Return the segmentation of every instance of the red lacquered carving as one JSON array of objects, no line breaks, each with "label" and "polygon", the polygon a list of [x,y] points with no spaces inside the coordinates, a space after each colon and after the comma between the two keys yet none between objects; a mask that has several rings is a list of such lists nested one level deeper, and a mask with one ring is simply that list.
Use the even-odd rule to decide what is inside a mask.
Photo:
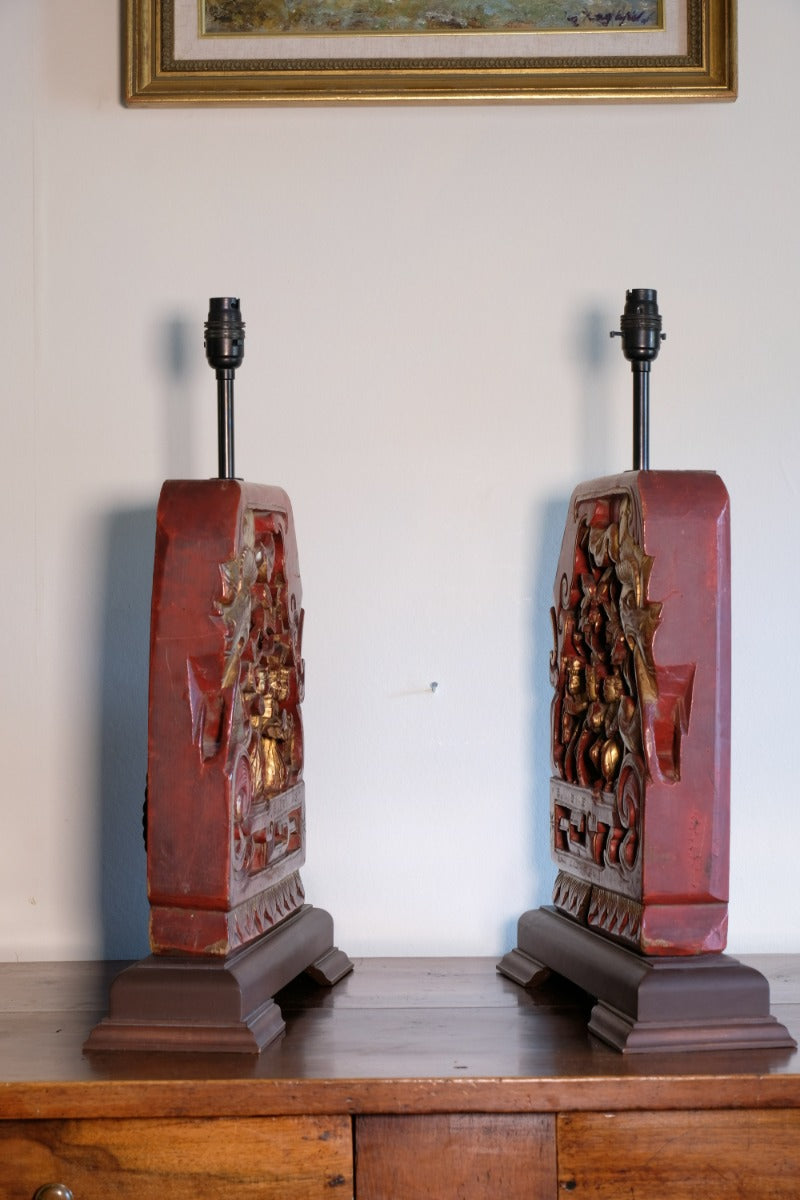
[{"label": "red lacquered carving", "polygon": [[334,984],[353,968],[349,959],[333,945],[333,923],[328,913],[305,904],[299,869],[306,856],[301,707],[303,684],[301,589],[290,503],[281,489],[222,480],[165,482],[159,501],[151,621],[147,824],[151,956],[122,971],[111,986],[109,1013],[91,1033],[86,1049],[191,1050],[256,1053],[282,1033],[285,1026],[274,995],[304,970],[320,983]]},{"label": "red lacquered carving", "polygon": [[552,731],[553,778],[551,782],[552,852],[560,870],[553,894],[556,909],[649,955],[691,954],[724,949],[727,928],[730,755],[730,559],[729,503],[725,486],[714,473],[640,471],[586,483],[575,489],[570,504],[555,584]]},{"label": "red lacquered carving", "polygon": [[302,720],[303,681],[301,588],[290,503],[281,489],[221,479],[164,483],[159,501],[151,621],[147,828],[151,955],[123,971],[112,984],[108,1014],[90,1034],[87,1049],[188,1050],[257,1053],[283,1032],[284,1022],[273,996],[303,971],[321,983],[334,984],[352,970],[351,960],[333,945],[333,923],[329,913],[306,904],[299,872],[305,853]]},{"label": "red lacquered carving", "polygon": [[152,951],[224,956],[252,941],[303,906],[304,895],[298,871],[305,857],[305,830],[301,706],[303,685],[301,588],[290,502],[280,489],[226,480],[165,482],[159,501],[151,625],[148,785],[148,873]]},{"label": "red lacquered carving", "polygon": [[730,543],[728,495],[714,473],[636,471],[579,485],[571,498],[555,583],[552,717],[551,850],[559,869],[551,906],[525,912],[518,922],[518,944],[497,966],[506,976],[525,986],[534,986],[553,970],[595,997],[588,1028],[596,1036],[623,1052],[704,1050],[722,1048],[779,1049],[795,1043],[769,1011],[769,987],[760,973],[724,955],[728,901],[730,750]]}]

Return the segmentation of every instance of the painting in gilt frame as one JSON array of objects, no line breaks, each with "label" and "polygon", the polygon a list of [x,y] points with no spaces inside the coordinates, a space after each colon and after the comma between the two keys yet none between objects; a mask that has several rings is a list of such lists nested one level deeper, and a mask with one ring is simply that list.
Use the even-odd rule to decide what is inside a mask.
[{"label": "painting in gilt frame", "polygon": [[206,105],[293,102],[567,101],[730,100],[736,96],[736,0],[500,0],[127,0],[125,99],[129,105]]}]

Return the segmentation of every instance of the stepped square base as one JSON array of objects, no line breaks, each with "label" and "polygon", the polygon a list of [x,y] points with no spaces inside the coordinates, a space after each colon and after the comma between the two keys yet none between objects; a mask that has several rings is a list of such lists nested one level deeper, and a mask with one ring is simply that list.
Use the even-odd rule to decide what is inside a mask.
[{"label": "stepped square base", "polygon": [[518,924],[518,945],[498,965],[498,971],[525,987],[532,987],[553,971],[596,998],[588,1026],[590,1032],[621,1052],[685,1051],[793,1047],[797,1044],[785,1028],[770,1013],[769,982],[757,971],[722,953],[651,959],[614,943],[546,906],[523,914]]},{"label": "stepped square base", "polygon": [[88,1051],[131,1050],[210,1051],[257,1054],[284,1031],[284,1020],[273,996],[304,971],[320,984],[333,985],[352,970],[353,963],[333,945],[333,920],[327,912],[308,905],[259,940],[223,959],[172,955],[152,955],[123,970],[111,985],[109,1013],[91,1033],[84,1047]]}]

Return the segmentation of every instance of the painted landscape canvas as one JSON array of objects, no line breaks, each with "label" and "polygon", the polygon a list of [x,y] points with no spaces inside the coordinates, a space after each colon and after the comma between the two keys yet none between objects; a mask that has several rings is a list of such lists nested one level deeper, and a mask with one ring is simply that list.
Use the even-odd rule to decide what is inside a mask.
[{"label": "painted landscape canvas", "polygon": [[556,32],[658,29],[662,27],[662,0],[637,0],[626,5],[607,0],[200,0],[201,30],[206,35],[261,36],[283,34],[361,34],[443,32]]}]

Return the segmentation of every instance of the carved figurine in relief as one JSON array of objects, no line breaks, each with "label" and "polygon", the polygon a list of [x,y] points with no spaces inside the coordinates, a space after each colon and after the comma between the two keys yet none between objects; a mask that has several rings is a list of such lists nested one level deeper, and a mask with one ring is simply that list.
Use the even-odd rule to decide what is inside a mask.
[{"label": "carved figurine in relief", "polygon": [[[260,764],[261,790],[267,793],[278,791],[286,786],[288,775],[287,766],[281,751],[281,744],[291,742],[291,719],[286,710],[279,708],[277,690],[278,672],[261,669],[257,672],[259,697],[261,701],[261,714],[259,723],[257,756]],[[286,692],[284,688],[283,693],[285,699]]]},{"label": "carved figurine in relief", "polygon": [[619,735],[619,713],[622,697],[622,682],[618,674],[607,675],[602,681],[602,690],[598,696],[596,675],[593,668],[589,668],[586,676],[592,680],[592,699],[587,709],[582,732],[579,739],[577,753],[577,779],[583,787],[600,787],[605,791],[610,791],[618,773],[621,757],[621,749]]},{"label": "carved figurine in relief", "polygon": [[589,702],[586,694],[585,685],[584,665],[578,657],[567,660],[565,689],[561,709],[561,723],[562,733],[561,754],[562,768],[565,778],[572,782],[576,779],[577,771],[576,756],[585,714]]}]

